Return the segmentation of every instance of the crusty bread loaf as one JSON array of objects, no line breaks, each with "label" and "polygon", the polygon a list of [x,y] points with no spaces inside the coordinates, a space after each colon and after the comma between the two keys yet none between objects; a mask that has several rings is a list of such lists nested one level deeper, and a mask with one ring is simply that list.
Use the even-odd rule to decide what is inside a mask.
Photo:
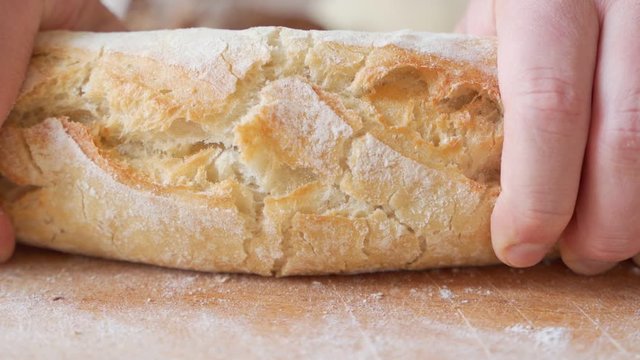
[{"label": "crusty bread loaf", "polygon": [[244,31],[200,29],[108,34],[53,32],[40,34],[22,93],[0,134],[0,161],[2,204],[12,218],[21,242],[70,252],[188,269],[278,275],[342,273],[496,263],[490,244],[489,219],[498,192],[502,136],[502,113],[495,74],[495,40],[459,36],[403,32],[382,34],[345,32],[306,32],[280,28],[257,28]]}]

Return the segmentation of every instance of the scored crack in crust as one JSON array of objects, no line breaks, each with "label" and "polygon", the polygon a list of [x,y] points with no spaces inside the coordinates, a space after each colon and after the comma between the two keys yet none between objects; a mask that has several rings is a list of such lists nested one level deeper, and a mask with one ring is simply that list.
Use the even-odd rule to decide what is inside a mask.
[{"label": "scored crack in crust", "polygon": [[495,75],[495,40],[489,39],[415,33],[306,32],[282,28],[257,28],[241,31],[197,29],[111,34],[48,32],[39,35],[23,91],[0,134],[0,191],[3,207],[11,217],[21,242],[70,252],[186,269],[278,275],[344,273],[496,263],[489,236],[489,217],[497,196],[502,142],[502,112]]}]

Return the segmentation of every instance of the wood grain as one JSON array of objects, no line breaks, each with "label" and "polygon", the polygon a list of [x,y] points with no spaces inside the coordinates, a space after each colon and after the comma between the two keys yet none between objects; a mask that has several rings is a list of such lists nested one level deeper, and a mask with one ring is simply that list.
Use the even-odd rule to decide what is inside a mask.
[{"label": "wood grain", "polygon": [[497,267],[375,274],[371,275],[273,279],[252,276],[196,273],[87,258],[21,247],[10,263],[0,266],[0,353],[2,358],[82,357],[109,358],[147,357],[152,358],[343,358],[392,359],[405,358],[484,358],[491,359],[590,358],[637,359],[640,352],[640,269],[626,262],[606,275],[588,278],[574,275],[559,263],[545,264],[524,271]]}]

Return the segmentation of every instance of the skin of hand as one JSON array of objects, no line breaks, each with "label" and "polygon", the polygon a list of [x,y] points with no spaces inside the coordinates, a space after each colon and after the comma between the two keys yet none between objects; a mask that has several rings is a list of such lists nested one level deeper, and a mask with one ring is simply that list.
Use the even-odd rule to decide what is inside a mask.
[{"label": "skin of hand", "polygon": [[[2,0],[0,4],[0,54],[4,54],[0,58],[0,125],[5,121],[17,97],[25,75],[31,55],[34,39],[39,30],[65,29],[72,30],[113,31],[125,30],[124,25],[97,0]],[[7,214],[0,210],[0,262],[7,260],[14,250],[15,240],[14,232]]]},{"label": "skin of hand", "polygon": [[457,31],[479,35],[495,35],[498,39],[498,75],[505,113],[501,182],[502,190],[492,216],[492,242],[497,255],[503,262],[515,267],[533,266],[557,243],[564,263],[575,272],[589,275],[607,271],[618,262],[634,257],[640,266],[640,76],[640,0],[471,0],[467,13],[458,26]]}]

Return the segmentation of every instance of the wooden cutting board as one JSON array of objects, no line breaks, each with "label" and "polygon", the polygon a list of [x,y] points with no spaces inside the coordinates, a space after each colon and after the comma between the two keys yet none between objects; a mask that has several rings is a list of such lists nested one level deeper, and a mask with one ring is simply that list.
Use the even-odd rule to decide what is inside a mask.
[{"label": "wooden cutting board", "polygon": [[375,274],[371,275],[273,279],[253,276],[196,273],[94,259],[20,247],[10,263],[0,266],[0,358],[152,358],[223,359],[234,358],[413,359],[417,358],[462,359],[616,358],[625,359],[640,358],[640,269],[625,262],[606,275],[590,278],[573,275],[559,263],[545,264],[524,271],[498,267]]}]

